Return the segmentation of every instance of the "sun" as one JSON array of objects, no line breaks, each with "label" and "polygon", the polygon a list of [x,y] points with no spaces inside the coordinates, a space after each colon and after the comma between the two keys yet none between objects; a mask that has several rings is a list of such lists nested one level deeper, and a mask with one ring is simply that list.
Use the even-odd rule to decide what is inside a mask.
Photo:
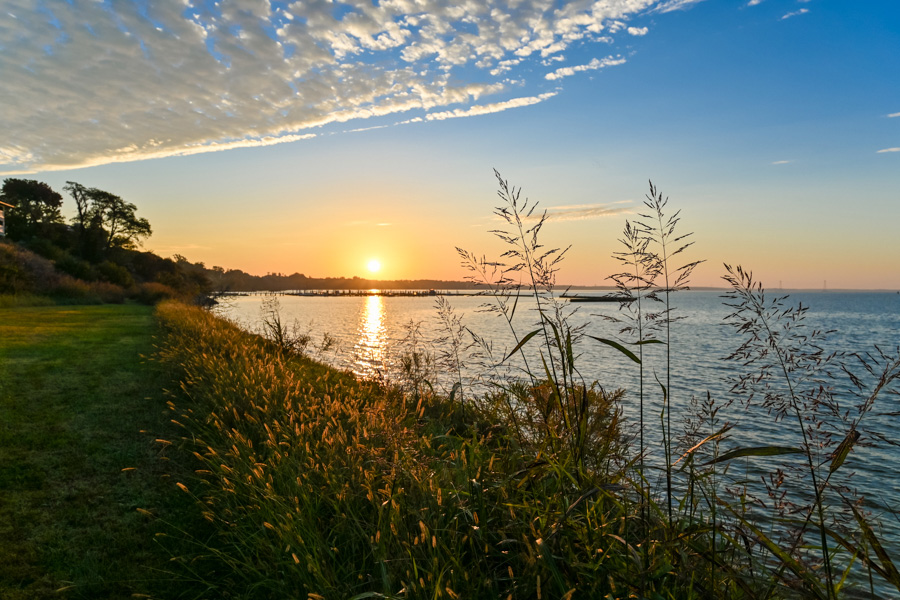
[{"label": "sun", "polygon": [[381,265],[380,261],[376,259],[373,259],[368,262],[367,267],[370,272],[375,273],[381,269]]}]

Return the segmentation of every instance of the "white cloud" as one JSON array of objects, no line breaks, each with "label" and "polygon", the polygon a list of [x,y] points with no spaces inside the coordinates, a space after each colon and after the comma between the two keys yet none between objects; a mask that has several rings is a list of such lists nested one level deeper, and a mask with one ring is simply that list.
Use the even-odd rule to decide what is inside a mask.
[{"label": "white cloud", "polygon": [[666,13],[678,10],[686,10],[690,8],[695,4],[704,1],[702,0],[667,0],[669,1],[661,2],[654,10],[653,12]]},{"label": "white cloud", "polygon": [[791,160],[778,160],[780,161],[775,161],[770,164],[774,165],[781,165],[788,164],[792,162]]},{"label": "white cloud", "polygon": [[900,117],[900,112],[896,112],[898,113],[892,113],[887,115],[888,118],[893,118]]},{"label": "white cloud", "polygon": [[635,27],[628,27],[627,30],[628,33],[633,36],[643,36],[647,34],[650,28],[646,27],[639,28]]},{"label": "white cloud", "polygon": [[565,56],[558,54],[547,58],[541,61],[542,66],[549,66],[555,62],[561,62],[565,60]]},{"label": "white cloud", "polygon": [[615,58],[609,57],[602,59],[593,58],[589,64],[566,67],[562,67],[552,72],[545,75],[545,79],[553,81],[574,75],[576,72],[580,72],[592,70],[596,70],[610,66],[614,66],[624,64],[626,60],[620,57]]},{"label": "white cloud", "polygon": [[765,0],[750,0],[747,5],[749,7],[755,6],[760,4]]},{"label": "white cloud", "polygon": [[[583,220],[603,218],[632,212],[631,202],[622,201],[610,204],[594,204],[551,207],[546,209],[547,221],[562,221]],[[531,216],[531,220],[536,220],[540,218],[543,213],[542,211],[537,211]]]},{"label": "white cloud", "polygon": [[366,127],[347,130],[345,133],[355,133],[381,129],[388,127],[387,125],[378,125],[376,126]]},{"label": "white cloud", "polygon": [[890,147],[892,148],[888,148],[882,149],[877,151],[877,153],[887,153],[900,152],[900,147]]},{"label": "white cloud", "polygon": [[809,9],[803,8],[796,11],[790,12],[782,16],[780,20],[785,20],[792,17],[808,13]]},{"label": "white cloud", "polygon": [[[546,81],[566,77],[567,70],[541,80],[534,67],[574,49],[593,51],[617,32],[642,35],[646,28],[627,27],[627,20],[646,11],[666,12],[688,7],[699,0],[569,0],[548,9],[544,0],[447,3],[441,0],[389,0],[341,4],[342,13],[326,0],[290,1],[283,6],[265,0],[225,3],[185,0],[178,2],[56,2],[37,5],[31,0],[3,0],[5,16],[0,22],[0,61],[2,105],[0,112],[0,174],[70,168],[279,143],[313,137],[315,128],[357,120],[410,112],[408,122],[427,115],[471,116],[534,103],[546,98]],[[622,63],[625,59],[595,58],[586,65],[566,68],[576,72]],[[511,98],[514,79],[530,86],[525,98]]]},{"label": "white cloud", "polygon": [[455,118],[475,116],[500,112],[513,108],[517,108],[536,104],[557,95],[557,92],[548,92],[538,96],[517,98],[507,101],[483,105],[477,105],[467,109],[457,109],[453,110],[427,114],[426,119],[430,121],[435,120],[443,120]]}]

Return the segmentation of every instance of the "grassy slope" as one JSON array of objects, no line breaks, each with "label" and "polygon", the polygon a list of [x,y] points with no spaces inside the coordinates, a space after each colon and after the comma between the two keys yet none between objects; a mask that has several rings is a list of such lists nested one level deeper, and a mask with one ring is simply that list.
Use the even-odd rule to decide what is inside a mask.
[{"label": "grassy slope", "polygon": [[153,541],[158,522],[137,512],[140,507],[167,518],[183,501],[173,493],[162,467],[171,468],[160,458],[160,449],[148,432],[162,432],[166,418],[159,377],[152,366],[141,358],[152,351],[152,308],[130,305],[108,306],[19,308],[0,310],[0,541],[0,599],[60,597],[56,590],[67,588],[64,598],[121,598],[136,593],[162,592],[171,588],[171,576],[164,572],[169,555]]}]

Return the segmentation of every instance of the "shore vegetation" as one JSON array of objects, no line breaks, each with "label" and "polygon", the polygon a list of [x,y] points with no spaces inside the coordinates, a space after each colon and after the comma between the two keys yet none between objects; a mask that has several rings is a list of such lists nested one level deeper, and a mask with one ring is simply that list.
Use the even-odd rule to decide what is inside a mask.
[{"label": "shore vegetation", "polygon": [[[412,342],[400,381],[361,381],[309,359],[306,344],[294,345],[282,327],[268,339],[249,334],[199,309],[169,302],[157,308],[164,332],[158,357],[173,378],[171,413],[182,434],[172,444],[193,456],[196,475],[175,485],[198,505],[215,535],[192,539],[196,553],[179,558],[192,580],[214,597],[389,598],[844,598],[885,596],[900,590],[892,543],[878,536],[879,522],[892,512],[855,491],[849,467],[859,444],[897,444],[871,424],[897,416],[900,353],[886,348],[826,355],[818,342],[826,333],[805,329],[805,307],[793,307],[785,297],[772,297],[741,267],[725,266],[729,322],[744,340],[730,358],[737,370],[728,399],[685,386],[671,367],[682,319],[672,298],[687,287],[696,258],[679,259],[694,251],[664,196],[652,185],[642,220],[625,225],[619,258],[625,269],[612,280],[629,300],[610,337],[587,336],[555,289],[555,273],[566,252],[540,244],[546,217],[498,174],[501,228],[494,232],[508,247],[502,256],[491,259],[460,249],[461,260],[484,292],[484,307],[508,323],[515,346],[499,351],[465,327],[446,301],[437,303],[445,347],[433,353]],[[621,361],[643,371],[640,390],[605,389],[580,370],[578,359],[583,343],[614,347]],[[784,436],[759,445],[745,445],[725,414],[736,407],[783,423]],[[468,388],[461,371],[477,364],[486,369],[489,392]],[[445,368],[455,379],[449,394],[435,393],[428,372]],[[534,325],[520,331],[512,317],[529,305]],[[651,365],[647,345],[663,346],[661,363]],[[625,402],[639,409],[630,422],[624,415]]]}]

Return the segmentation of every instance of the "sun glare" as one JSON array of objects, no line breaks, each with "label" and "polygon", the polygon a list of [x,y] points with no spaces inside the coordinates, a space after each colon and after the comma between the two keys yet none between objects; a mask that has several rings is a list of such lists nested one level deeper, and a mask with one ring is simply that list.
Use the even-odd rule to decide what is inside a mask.
[{"label": "sun glare", "polygon": [[381,268],[381,263],[377,259],[373,259],[368,262],[368,270],[373,273],[378,272]]}]

